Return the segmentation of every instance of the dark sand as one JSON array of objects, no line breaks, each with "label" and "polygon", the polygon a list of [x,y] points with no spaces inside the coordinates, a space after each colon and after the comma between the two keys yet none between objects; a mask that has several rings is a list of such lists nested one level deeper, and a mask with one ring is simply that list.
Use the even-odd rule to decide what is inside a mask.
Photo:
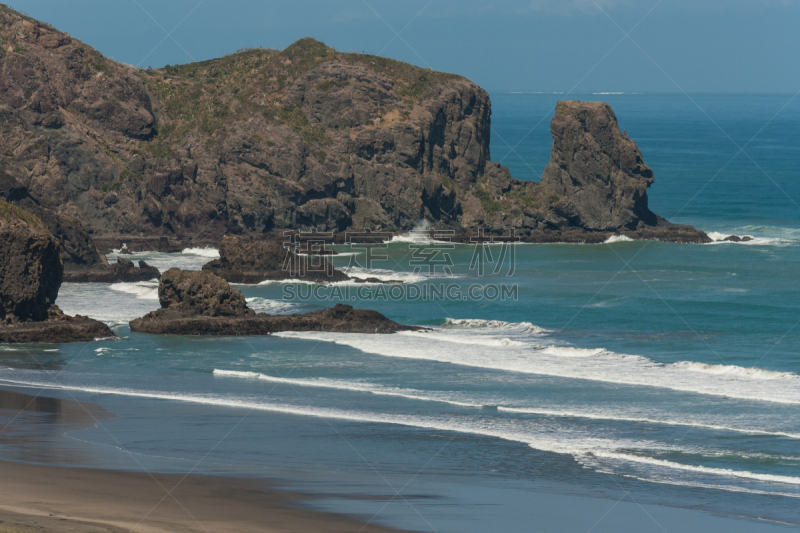
[{"label": "dark sand", "polygon": [[353,532],[376,533],[394,531],[333,515],[294,507],[307,498],[302,496],[264,487],[255,482],[217,477],[145,474],[0,462],[0,533],[42,531],[58,533],[65,532],[143,532]]}]

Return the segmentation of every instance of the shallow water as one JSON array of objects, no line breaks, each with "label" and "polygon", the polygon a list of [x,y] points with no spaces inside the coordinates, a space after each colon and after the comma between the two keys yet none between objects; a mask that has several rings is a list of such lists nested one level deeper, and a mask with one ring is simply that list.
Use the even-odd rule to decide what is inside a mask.
[{"label": "shallow water", "polygon": [[[306,312],[340,301],[379,310],[397,321],[429,326],[433,331],[382,336],[335,334],[282,334],[267,338],[163,338],[129,333],[126,322],[158,307],[157,283],[64,285],[57,301],[65,312],[86,314],[109,322],[122,339],[83,345],[13,347],[0,354],[0,380],[7,385],[97,403],[116,416],[88,428],[72,428],[39,444],[42,448],[76,447],[84,452],[70,455],[99,466],[278,477],[291,487],[325,495],[319,506],[377,517],[376,521],[420,530],[487,531],[487,524],[503,523],[508,531],[525,530],[532,512],[547,514],[547,494],[614,501],[624,494],[638,502],[755,518],[794,524],[800,523],[800,308],[796,279],[800,266],[800,209],[791,198],[800,195],[799,101],[792,101],[772,120],[790,96],[695,96],[651,95],[604,95],[657,176],[650,194],[653,211],[723,237],[731,234],[755,236],[753,242],[694,245],[619,240],[599,245],[519,245],[509,277],[510,256],[498,271],[469,269],[477,250],[465,244],[442,250],[453,260],[446,277],[413,270],[420,244],[403,237],[387,245],[387,260],[359,266],[359,251],[342,247],[335,263],[359,274],[406,280],[428,292],[429,299],[397,299],[382,285],[341,284],[325,288],[299,282],[238,286],[256,310],[273,313]],[[517,177],[536,179],[547,161],[551,142],[547,126],[556,95],[494,95],[492,155],[503,160]],[[199,268],[214,252],[188,249],[181,254],[134,254],[159,267]],[[516,287],[517,299],[466,298],[472,285]],[[704,530],[757,530],[753,522],[709,524]],[[560,531],[578,531],[581,524],[566,520]],[[502,247],[493,246],[491,260],[499,263]],[[451,297],[434,297],[442,285]]]}]

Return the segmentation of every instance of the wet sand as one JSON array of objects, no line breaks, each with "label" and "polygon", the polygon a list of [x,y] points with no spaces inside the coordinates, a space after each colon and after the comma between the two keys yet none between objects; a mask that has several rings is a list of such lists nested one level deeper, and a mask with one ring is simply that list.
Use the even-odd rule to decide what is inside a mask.
[{"label": "wet sand", "polygon": [[[82,468],[69,468],[21,462],[0,461],[0,533],[15,533],[24,531],[94,533],[133,531],[145,533],[176,532],[363,532],[380,533],[394,531],[330,514],[301,508],[310,497],[279,490],[267,480],[246,480],[220,477],[138,473]],[[0,424],[0,440],[17,442],[17,461],[46,462],[51,458],[28,449],[25,443],[35,436],[27,434],[31,427],[37,426],[37,436],[45,428],[58,435],[67,428],[84,427],[114,416],[97,405],[4,390],[0,390],[0,410],[6,425]]]},{"label": "wet sand", "polygon": [[212,477],[133,473],[0,462],[0,533],[23,531],[72,532],[78,533],[135,531],[145,533],[182,532],[342,532],[387,533],[392,530],[362,523],[338,516],[295,507],[307,497],[264,487],[262,482]]}]

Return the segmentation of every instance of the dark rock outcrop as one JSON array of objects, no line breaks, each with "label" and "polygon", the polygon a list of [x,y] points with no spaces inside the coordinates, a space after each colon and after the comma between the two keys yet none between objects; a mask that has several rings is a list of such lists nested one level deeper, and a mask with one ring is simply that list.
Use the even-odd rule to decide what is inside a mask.
[{"label": "dark rock outcrop", "polygon": [[85,317],[70,317],[63,314],[54,303],[57,297],[63,274],[63,266],[59,244],[41,220],[32,214],[4,201],[0,201],[0,342],[66,342],[89,341],[99,337],[113,337],[114,335],[106,325]]},{"label": "dark rock outcrop", "polygon": [[143,260],[138,260],[138,267],[134,266],[134,263],[119,256],[116,263],[110,264],[107,263],[101,267],[97,268],[90,268],[65,270],[64,275],[64,282],[71,282],[112,283],[146,281],[160,278],[160,273],[158,269],[149,265]]},{"label": "dark rock outcrop", "polygon": [[707,235],[688,226],[674,225],[651,212],[648,206],[647,190],[654,181],[653,172],[643,161],[641,152],[634,141],[620,130],[616,116],[608,104],[601,102],[562,101],[557,103],[555,115],[551,123],[551,130],[554,142],[550,160],[542,175],[541,185],[564,200],[557,205],[557,210],[570,220],[571,225],[587,230],[620,232],[633,238],[649,238],[695,242],[711,242]]},{"label": "dark rock outcrop", "polygon": [[183,271],[177,268],[172,268],[164,273],[159,282],[158,296],[161,308],[157,313],[164,318],[178,318],[190,316],[229,317],[239,317],[254,316],[255,312],[247,307],[245,299],[240,291],[233,288],[222,278],[210,272],[202,271]]},{"label": "dark rock outcrop", "polygon": [[345,281],[350,279],[347,275],[334,268],[324,256],[319,255],[311,257],[304,255],[299,255],[276,240],[261,240],[245,243],[234,237],[224,237],[219,248],[220,258],[204,265],[202,269],[215,273],[231,283],[243,283],[252,284],[267,280],[278,280],[296,278],[323,283]]},{"label": "dark rock outcrop", "polygon": [[88,342],[100,339],[116,337],[106,324],[82,315],[70,316],[66,315],[55,305],[51,305],[48,309],[47,319],[43,321],[26,321],[0,325],[0,343],[55,343]]},{"label": "dark rock outcrop", "polygon": [[418,327],[401,325],[375,311],[355,309],[351,306],[339,304],[331,308],[303,314],[281,315],[257,314],[247,307],[242,293],[232,287],[223,279],[208,271],[186,272],[173,268],[163,273],[159,285],[160,309],[130,322],[131,331],[151,334],[228,336],[241,335],[264,335],[284,331],[318,331],[364,333],[392,333],[400,331],[424,329]]},{"label": "dark rock outcrop", "polygon": [[730,235],[732,236],[728,236],[723,239],[724,241],[733,242],[748,242],[753,240],[753,237],[749,236],[745,236],[741,237],[734,235]]},{"label": "dark rock outcrop", "polygon": [[5,324],[23,321],[40,321],[48,319],[48,310],[55,301],[62,281],[62,262],[58,243],[39,219],[29,213],[4,202],[0,202],[0,317]]}]

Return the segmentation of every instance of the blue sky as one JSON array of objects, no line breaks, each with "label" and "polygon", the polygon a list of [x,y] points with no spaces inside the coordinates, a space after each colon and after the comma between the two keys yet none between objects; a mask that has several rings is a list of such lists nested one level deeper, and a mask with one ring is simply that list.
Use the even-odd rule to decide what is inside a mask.
[{"label": "blue sky", "polygon": [[109,57],[135,65],[158,67],[217,57],[247,47],[283,48],[301,37],[312,36],[341,51],[364,51],[466,76],[490,91],[655,92],[797,92],[800,88],[800,0],[508,0],[504,1],[464,0],[4,0],[11,7],[48,22],[91,45]]}]

